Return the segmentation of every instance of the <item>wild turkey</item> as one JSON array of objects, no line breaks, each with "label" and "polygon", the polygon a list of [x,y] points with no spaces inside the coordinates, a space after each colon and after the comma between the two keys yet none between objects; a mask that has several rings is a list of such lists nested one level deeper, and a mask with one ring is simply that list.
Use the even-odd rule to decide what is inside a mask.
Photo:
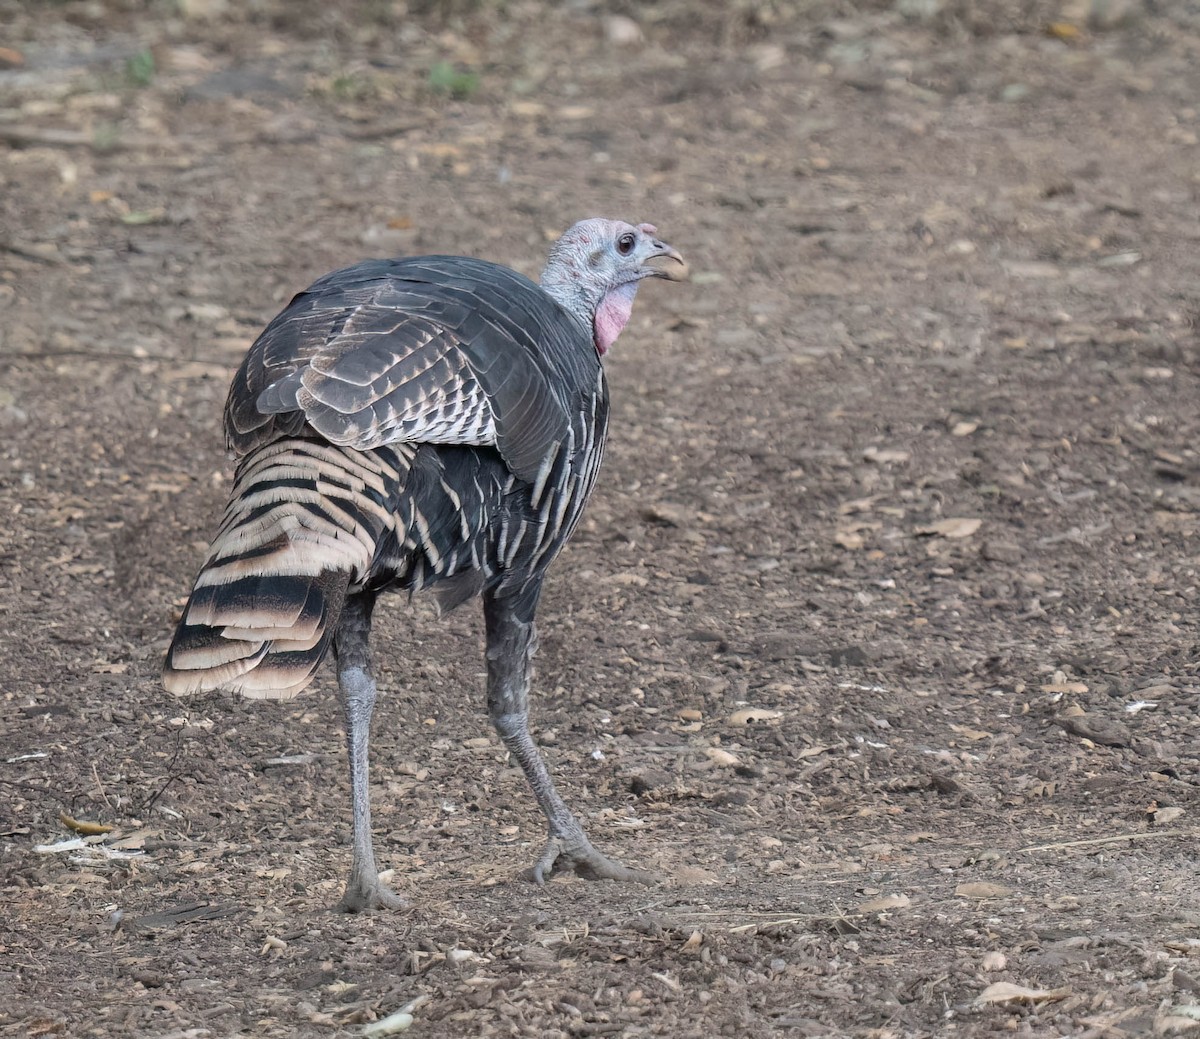
[{"label": "wild turkey", "polygon": [[334,653],[346,719],[353,806],[353,862],[341,908],[350,911],[403,904],[378,878],[371,833],[368,776],[369,725],[376,697],[368,644],[373,604],[382,589],[433,589],[445,609],[481,593],[485,615],[488,713],[505,746],[521,766],[549,823],[550,838],[532,870],[537,883],[566,868],[588,878],[646,879],[596,850],[556,790],[528,728],[527,707],[536,608],[547,568],[575,527],[596,479],[606,436],[609,402],[601,359],[626,324],[641,279],[683,277],[683,258],[649,226],[592,218],[573,225],[553,246],[539,286],[506,267],[475,259],[445,256],[369,261],[326,275],[294,298],[257,339],[234,377],[225,409],[227,441],[240,459],[229,503],[167,653],[162,679],[168,691],[181,695],[222,688],[253,698],[290,699],[308,684],[328,650]]}]

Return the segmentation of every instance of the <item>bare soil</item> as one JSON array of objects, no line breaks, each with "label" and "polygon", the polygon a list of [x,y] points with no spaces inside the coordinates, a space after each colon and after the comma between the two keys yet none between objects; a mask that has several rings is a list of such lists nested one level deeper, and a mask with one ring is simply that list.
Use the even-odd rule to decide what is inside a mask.
[{"label": "bare soil", "polygon": [[[1132,1036],[1200,1030],[1200,628],[1200,370],[1196,326],[1200,267],[1200,9],[1193,3],[892,2],[573,4],[255,2],[0,2],[0,1036],[345,1037],[413,1002],[412,1036]],[[382,692],[373,743],[377,846],[410,910],[354,917],[332,914],[350,860],[348,786],[332,679],[287,705],[167,698],[157,680],[163,649],[230,485],[219,416],[230,373],[254,335],[292,293],[329,269],[375,254],[469,252],[536,273],[550,237],[580,216],[649,220],[692,261],[691,284],[649,286],[609,363],[615,414],[606,468],[586,521],[554,569],[543,610],[534,723],[554,772],[600,848],[669,878],[656,888],[522,879],[545,835],[535,804],[485,721],[480,617],[472,605],[439,620],[427,604],[390,600],[376,624]],[[44,848],[76,836],[59,815],[117,828],[71,852]]]}]

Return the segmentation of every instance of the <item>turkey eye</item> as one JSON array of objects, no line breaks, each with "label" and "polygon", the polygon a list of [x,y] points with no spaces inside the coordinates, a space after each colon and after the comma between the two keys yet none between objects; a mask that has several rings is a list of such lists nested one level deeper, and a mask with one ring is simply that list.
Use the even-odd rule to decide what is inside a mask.
[{"label": "turkey eye", "polygon": [[632,250],[635,244],[636,240],[635,236],[630,232],[626,232],[617,239],[617,246],[618,250],[621,255],[628,255]]}]

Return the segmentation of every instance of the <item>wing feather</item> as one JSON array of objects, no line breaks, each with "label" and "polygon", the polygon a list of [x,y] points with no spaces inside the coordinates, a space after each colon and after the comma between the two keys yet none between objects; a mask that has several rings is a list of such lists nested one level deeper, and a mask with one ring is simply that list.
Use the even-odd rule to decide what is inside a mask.
[{"label": "wing feather", "polygon": [[495,447],[516,476],[531,483],[569,429],[572,409],[593,389],[599,364],[588,330],[536,285],[506,267],[452,256],[415,259],[367,262],[324,277],[298,296],[263,331],[235,376],[226,409],[226,430],[232,447],[242,454],[281,434],[295,435],[307,427],[332,443],[365,450],[396,442],[456,444]]}]

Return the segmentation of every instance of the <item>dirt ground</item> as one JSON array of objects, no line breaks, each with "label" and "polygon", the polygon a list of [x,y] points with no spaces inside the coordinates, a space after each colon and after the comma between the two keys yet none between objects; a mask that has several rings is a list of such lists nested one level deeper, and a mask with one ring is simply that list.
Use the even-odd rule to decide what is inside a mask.
[{"label": "dirt ground", "polygon": [[[1200,8],[1195,3],[924,0],[643,4],[342,3],[0,0],[0,1036],[347,1037],[409,1004],[412,1036],[1139,1036],[1200,1031],[1200,454],[1200,208]],[[563,791],[603,850],[669,877],[652,889],[557,879],[541,890],[521,878],[545,836],[533,799],[486,724],[479,610],[471,605],[439,621],[428,604],[389,600],[376,627],[382,692],[373,746],[377,847],[412,909],[353,918],[332,913],[350,860],[348,784],[332,678],[289,705],[169,699],[156,678],[167,639],[230,484],[219,415],[231,370],[266,319],[318,274],[369,255],[469,252],[537,273],[551,235],[595,213],[649,221],[692,262],[691,284],[649,286],[608,362],[615,410],[606,468],[584,524],[553,570],[543,608],[534,725]],[[70,851],[60,814],[117,828]]]}]

